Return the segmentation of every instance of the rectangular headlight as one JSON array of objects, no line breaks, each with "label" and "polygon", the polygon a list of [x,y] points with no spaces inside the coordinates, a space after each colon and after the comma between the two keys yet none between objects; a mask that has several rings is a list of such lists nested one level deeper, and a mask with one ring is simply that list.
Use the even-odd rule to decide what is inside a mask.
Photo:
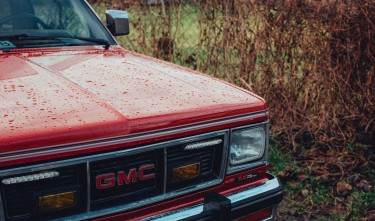
[{"label": "rectangular headlight", "polygon": [[229,162],[231,166],[235,166],[244,164],[261,159],[266,151],[266,138],[267,134],[264,126],[241,129],[232,131],[231,137],[231,141],[229,158]]}]

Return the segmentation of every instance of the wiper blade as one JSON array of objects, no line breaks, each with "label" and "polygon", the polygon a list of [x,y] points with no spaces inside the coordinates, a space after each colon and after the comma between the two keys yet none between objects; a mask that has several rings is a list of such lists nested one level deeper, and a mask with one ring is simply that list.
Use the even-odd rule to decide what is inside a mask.
[{"label": "wiper blade", "polygon": [[18,35],[12,35],[0,36],[0,39],[3,40],[3,39],[10,40],[52,40],[56,39],[56,37],[48,36],[32,36],[25,34],[20,34]]},{"label": "wiper blade", "polygon": [[5,49],[7,49],[4,51],[8,51],[12,49],[21,48],[28,48],[38,46],[38,47],[43,46],[61,45],[62,43],[66,44],[62,41],[54,37],[48,36],[32,36],[25,34],[21,34],[17,35],[12,35],[0,36],[0,41],[1,43],[0,48]]},{"label": "wiper blade", "polygon": [[97,43],[101,45],[104,45],[104,47],[107,51],[109,49],[110,45],[111,45],[109,41],[103,39],[89,38],[76,36],[73,36],[69,37],[60,37],[62,38],[66,38],[75,39],[79,40],[84,41],[95,43]]},{"label": "wiper blade", "polygon": [[17,35],[12,35],[4,36],[0,36],[0,41],[1,39],[14,40],[56,40],[66,38],[71,39],[75,39],[88,42],[96,43],[104,46],[105,49],[108,50],[110,46],[111,45],[109,41],[102,39],[89,38],[76,36],[33,36],[25,34],[21,34]]}]

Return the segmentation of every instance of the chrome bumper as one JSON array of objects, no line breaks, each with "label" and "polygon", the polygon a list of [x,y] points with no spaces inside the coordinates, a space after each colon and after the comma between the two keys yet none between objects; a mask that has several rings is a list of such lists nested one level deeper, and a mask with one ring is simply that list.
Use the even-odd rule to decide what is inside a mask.
[{"label": "chrome bumper", "polygon": [[[217,193],[213,193],[206,195],[204,203],[172,211],[143,219],[143,221],[149,220],[166,221],[182,220],[186,221],[191,220],[230,220],[237,219],[263,209],[275,206],[282,200],[283,194],[283,187],[277,178],[270,174],[268,174],[269,180],[263,185],[242,190],[227,196],[223,196]],[[271,218],[266,220],[273,219]]]}]

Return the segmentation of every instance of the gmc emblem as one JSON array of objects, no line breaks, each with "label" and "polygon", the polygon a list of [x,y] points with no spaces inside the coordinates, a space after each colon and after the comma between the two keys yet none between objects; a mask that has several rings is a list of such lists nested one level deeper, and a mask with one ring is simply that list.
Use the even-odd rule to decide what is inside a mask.
[{"label": "gmc emblem", "polygon": [[125,171],[121,171],[117,172],[117,181],[116,178],[116,173],[112,173],[104,174],[96,176],[96,188],[99,189],[105,189],[114,187],[117,183],[118,186],[127,185],[131,183],[135,183],[137,182],[137,178],[142,181],[155,178],[155,173],[148,173],[147,171],[155,168],[155,164],[147,164],[139,167],[138,171],[137,172],[137,168],[132,168],[128,171],[127,175]]}]

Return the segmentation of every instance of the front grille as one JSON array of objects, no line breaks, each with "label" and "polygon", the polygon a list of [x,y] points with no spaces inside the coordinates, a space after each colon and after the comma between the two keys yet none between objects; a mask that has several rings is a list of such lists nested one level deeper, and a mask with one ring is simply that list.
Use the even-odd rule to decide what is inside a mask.
[{"label": "front grille", "polygon": [[[146,199],[155,198],[164,194],[169,194],[175,191],[181,191],[199,185],[213,181],[220,181],[220,175],[222,164],[224,149],[224,143],[225,135],[221,134],[205,139],[200,139],[194,140],[188,139],[183,142],[171,142],[153,145],[149,151],[145,147],[145,151],[137,154],[130,154],[93,162],[90,163],[91,205],[91,210],[98,210],[110,207],[129,204]],[[200,172],[199,176],[193,179],[176,183],[172,182],[172,170],[191,163],[200,163]],[[213,139],[222,140],[222,143],[203,148],[188,150],[184,149],[188,144],[207,141]],[[140,180],[139,170],[142,165],[155,165],[155,169],[148,172],[156,174],[154,179]],[[127,184],[123,182],[119,185],[120,179],[119,172],[129,176],[131,170],[137,171],[137,178]],[[102,189],[98,186],[98,182],[111,186]],[[110,177],[107,179],[102,179],[97,177]]]},{"label": "front grille", "polygon": [[[206,134],[144,146],[96,155],[16,169],[10,171],[0,172],[1,180],[22,175],[34,174],[46,171],[58,171],[61,175],[51,179],[8,185],[1,183],[1,194],[0,205],[3,203],[6,221],[43,220],[72,216],[76,214],[107,214],[129,210],[152,204],[188,193],[197,191],[217,185],[223,181],[224,177],[228,144],[229,130],[223,130]],[[49,214],[41,214],[38,210],[38,197],[43,195],[56,194],[66,191],[77,191],[77,206],[63,211],[59,211]],[[172,171],[190,164],[199,165],[199,173],[186,180],[174,181]],[[186,148],[190,145],[199,145],[192,148]]]}]

